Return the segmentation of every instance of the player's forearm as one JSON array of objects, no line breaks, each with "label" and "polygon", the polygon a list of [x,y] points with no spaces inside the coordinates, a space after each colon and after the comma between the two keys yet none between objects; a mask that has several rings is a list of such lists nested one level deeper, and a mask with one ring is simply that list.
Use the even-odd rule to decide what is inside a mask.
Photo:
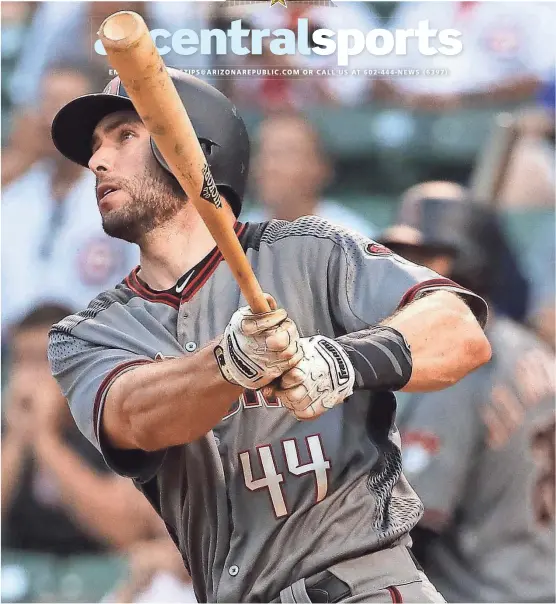
[{"label": "player's forearm", "polygon": [[374,391],[392,391],[403,390],[414,392],[438,390],[450,386],[490,358],[490,347],[482,330],[468,306],[452,292],[436,292],[413,303],[381,324],[353,333],[338,337],[336,341],[343,346],[355,371],[355,388]]},{"label": "player's forearm", "polygon": [[2,437],[1,460],[1,511],[2,517],[11,504],[22,472],[27,448],[25,444],[15,436],[8,432]]},{"label": "player's forearm", "polygon": [[91,468],[55,435],[45,434],[38,437],[34,445],[39,463],[56,477],[67,510],[90,535],[107,542],[111,546],[117,548],[126,548],[145,535],[144,523],[127,507],[125,497],[120,496],[112,477],[99,475]]},{"label": "player's forearm", "polygon": [[402,333],[411,349],[412,361],[412,371],[410,380],[402,390],[409,392],[422,392],[440,390],[456,383],[467,374],[490,360],[491,356],[490,345],[484,333],[469,307],[454,293],[439,291],[414,302],[383,323]]},{"label": "player's forearm", "polygon": [[117,379],[108,392],[102,419],[102,428],[112,445],[119,448],[152,451],[195,441],[216,426],[227,413],[233,402],[239,398],[243,389],[224,380],[216,362],[213,352],[215,341],[194,355],[140,366],[124,374]]}]

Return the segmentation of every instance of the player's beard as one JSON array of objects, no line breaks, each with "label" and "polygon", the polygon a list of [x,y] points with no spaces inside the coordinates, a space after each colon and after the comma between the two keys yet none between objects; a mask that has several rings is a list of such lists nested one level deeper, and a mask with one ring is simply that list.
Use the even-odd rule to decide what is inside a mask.
[{"label": "player's beard", "polygon": [[110,211],[102,217],[103,228],[107,235],[133,243],[140,243],[148,233],[161,226],[174,217],[184,206],[186,199],[185,194],[175,179],[156,163],[154,166],[146,167],[142,176],[129,179],[119,179],[115,182],[121,190],[125,191],[132,198],[125,205]]}]

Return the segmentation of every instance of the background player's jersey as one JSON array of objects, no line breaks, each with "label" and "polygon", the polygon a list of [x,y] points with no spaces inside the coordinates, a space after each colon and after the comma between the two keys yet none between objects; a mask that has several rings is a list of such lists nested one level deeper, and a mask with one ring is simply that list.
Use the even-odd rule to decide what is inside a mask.
[{"label": "background player's jersey", "polygon": [[469,375],[452,388],[438,393],[404,395],[397,421],[402,434],[404,473],[425,504],[425,512],[421,524],[441,534],[430,546],[425,570],[431,580],[449,602],[555,602],[554,500],[555,419],[554,408],[554,356],[529,331],[507,319],[495,318],[487,331],[493,352],[492,361]]},{"label": "background player's jersey", "polygon": [[[223,332],[233,312],[246,303],[219,252],[215,249],[200,265],[178,282],[179,297],[174,289],[156,293],[140,281],[135,270],[119,287],[95,299],[87,310],[63,321],[52,330],[49,352],[52,368],[68,399],[74,416],[83,433],[102,451],[110,467],[133,478],[160,513],[183,554],[200,601],[269,601],[291,582],[327,568],[330,564],[381,548],[404,538],[422,514],[422,505],[401,474],[399,435],[393,424],[396,401],[391,393],[373,394],[361,391],[314,421],[300,423],[275,400],[265,401],[260,395],[247,391],[218,425],[201,440],[154,453],[113,451],[99,438],[99,423],[107,390],[116,377],[136,365],[169,356],[189,355]],[[292,223],[279,221],[249,226],[235,224],[239,237],[264,291],[270,292],[296,323],[302,336],[318,333],[333,337],[375,324],[395,312],[396,308],[433,289],[446,288],[462,292],[484,320],[487,308],[482,300],[430,271],[401,259],[367,238],[333,227],[322,219],[307,216]]]}]

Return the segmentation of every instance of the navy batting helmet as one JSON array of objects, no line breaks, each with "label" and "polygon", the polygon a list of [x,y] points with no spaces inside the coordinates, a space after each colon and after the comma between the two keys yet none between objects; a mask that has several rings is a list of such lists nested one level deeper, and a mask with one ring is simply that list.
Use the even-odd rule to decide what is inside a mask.
[{"label": "navy batting helmet", "polygon": [[[192,76],[173,68],[166,68],[186,109],[202,148],[218,189],[228,200],[236,216],[240,213],[248,173],[250,148],[248,134],[244,123],[231,101],[212,86]],[[113,112],[134,108],[118,76],[106,86],[102,93],[91,94],[76,98],[63,107],[54,118],[52,125],[52,139],[57,149],[71,161],[86,167],[92,155],[92,136],[95,128],[103,118]],[[161,166],[171,173],[168,166],[151,138],[152,151]]]}]

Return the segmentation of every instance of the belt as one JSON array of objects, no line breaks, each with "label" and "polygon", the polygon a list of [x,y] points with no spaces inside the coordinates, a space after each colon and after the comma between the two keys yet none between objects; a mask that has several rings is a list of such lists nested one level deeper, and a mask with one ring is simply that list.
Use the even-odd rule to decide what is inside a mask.
[{"label": "belt", "polygon": [[[328,571],[327,570],[300,581],[304,583],[304,590],[310,603],[336,603],[351,595],[351,590],[347,584]],[[295,586],[301,582],[297,582],[281,592],[281,595],[271,601],[273,603],[288,602],[292,603],[299,602],[307,602],[304,594],[296,593]]]},{"label": "belt", "polygon": [[[307,578],[297,581],[288,587],[281,591],[280,595],[271,601],[271,604],[280,603],[287,603],[291,604],[300,603],[323,603],[323,604],[340,602],[347,597],[352,595],[350,587],[329,571],[326,570]],[[411,549],[406,546],[410,556],[418,570],[422,571],[422,568],[416,559]]]}]

